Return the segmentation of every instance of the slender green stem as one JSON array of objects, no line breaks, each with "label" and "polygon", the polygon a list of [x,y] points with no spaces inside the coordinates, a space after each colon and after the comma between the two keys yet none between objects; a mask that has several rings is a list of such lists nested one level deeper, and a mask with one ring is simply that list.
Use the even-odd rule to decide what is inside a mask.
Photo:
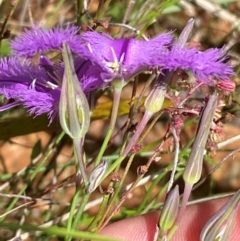
[{"label": "slender green stem", "polygon": [[[136,214],[137,215],[141,214],[142,210],[147,206],[148,199],[149,200],[153,190],[162,178],[166,175],[169,170],[168,166],[167,168],[164,169],[163,172],[159,174],[157,178],[153,181],[151,185],[148,189],[146,195],[145,193],[144,198],[141,202],[140,206],[139,206],[137,211]],[[168,165],[171,166],[171,165],[172,164]]]},{"label": "slender green stem", "polygon": [[76,139],[78,140],[73,140],[74,146],[75,155],[77,160],[78,160],[77,165],[83,181],[85,187],[87,186],[88,182],[88,177],[87,179],[85,164],[83,158],[82,143],[82,139]]},{"label": "slender green stem", "polygon": [[112,208],[118,196],[118,195],[122,188],[122,186],[128,172],[134,158],[135,154],[132,154],[129,159],[127,165],[125,169],[122,177],[120,183],[117,184],[114,191],[114,195],[113,196],[108,204],[107,208],[100,221],[98,226],[100,227],[104,221],[107,216],[109,215]]},{"label": "slender green stem", "polygon": [[[138,77],[136,77],[133,86],[132,93],[130,103],[130,110],[128,115],[128,119],[126,125],[125,130],[129,130],[128,129],[133,121],[134,116],[135,112],[135,107],[136,103],[134,102],[134,98],[136,95],[137,90],[138,86]],[[128,131],[125,131],[123,138],[123,139],[120,151],[120,157],[124,151],[125,148],[127,143]],[[120,164],[116,167],[115,172],[118,172],[120,167]]]},{"label": "slender green stem", "polygon": [[105,175],[104,175],[103,179],[107,177],[110,173],[112,173],[117,166],[121,164],[120,163],[124,160],[126,156],[120,156],[116,161],[112,163],[112,164],[109,168]]},{"label": "slender green stem", "polygon": [[95,217],[91,223],[88,228],[89,231],[94,232],[96,231],[96,225],[97,223],[101,218],[102,217],[104,216],[104,212],[108,202],[108,199],[109,195],[104,195],[103,198],[103,200],[99,209],[96,216]]},{"label": "slender green stem", "polygon": [[[77,205],[79,202],[80,193],[81,193],[80,189],[77,189],[73,198],[71,206],[70,213],[67,223],[67,229],[69,232],[72,228],[73,217],[74,215],[75,209]],[[66,236],[65,240],[68,241],[72,240],[71,239],[71,236]]]},{"label": "slender green stem", "polygon": [[[73,240],[77,240],[81,238],[85,240],[89,240],[108,241],[122,241],[119,239],[113,238],[105,236],[98,234],[94,234],[84,231],[76,231],[72,230],[68,231],[64,228],[56,226],[52,226],[43,228],[38,226],[27,224],[20,225],[19,223],[12,223],[2,222],[4,223],[0,223],[2,229],[3,228],[13,230],[17,230],[21,229],[32,233],[33,232],[37,233],[37,231],[47,234],[47,240],[54,236],[55,237],[63,237],[70,236],[73,238],[78,238]],[[42,239],[37,239],[40,240],[44,240]]]},{"label": "slender green stem", "polygon": [[102,145],[98,155],[96,158],[95,162],[95,166],[99,165],[99,164],[106,149],[109,141],[112,135],[115,125],[117,119],[118,109],[120,101],[122,89],[122,87],[118,88],[114,88],[114,93],[113,102],[111,118],[110,122],[109,129]]},{"label": "slender green stem", "polygon": [[76,214],[75,218],[73,222],[72,229],[75,230],[80,221],[85,207],[89,199],[90,195],[91,194],[85,194],[83,198],[80,202],[81,203],[79,208]]},{"label": "slender green stem", "polygon": [[118,111],[120,100],[121,99],[122,87],[120,88],[114,88],[114,94],[112,110],[111,118],[109,126],[109,129],[114,129],[117,117]]},{"label": "slender green stem", "polygon": [[116,191],[115,191],[114,195],[116,192],[116,196],[120,190],[121,189],[125,179],[127,175],[133,161],[135,154],[134,154],[132,155],[131,155],[128,161],[123,174],[121,180],[119,184],[118,190]]},{"label": "slender green stem", "polygon": [[[124,175],[121,180],[121,183],[116,185],[117,184],[112,181],[109,185],[110,187],[114,186],[114,193],[113,197],[110,195],[104,199],[100,208],[102,210],[106,210],[104,211],[106,212],[101,215],[100,224],[103,222],[119,192],[122,186],[124,180],[127,173],[126,169],[125,170]],[[136,78],[134,82],[131,99],[130,109],[129,113],[129,117],[126,125],[126,129],[128,129],[129,126],[132,121],[133,116],[134,112],[134,96],[136,95],[138,79]],[[127,137],[128,133],[126,131],[123,138],[123,142],[122,147],[120,151],[120,156],[123,151],[124,150],[127,139]],[[121,164],[121,160],[118,164],[119,165],[115,167],[115,171],[118,172],[118,170]],[[96,217],[93,222],[94,222],[94,224],[98,221],[99,221],[98,217]],[[111,202],[109,203],[110,198],[111,198]],[[130,166],[129,164],[129,166],[127,169],[128,170]],[[102,212],[100,211],[99,211],[98,214]],[[131,159],[130,157],[131,161],[133,158]]]},{"label": "slender green stem", "polygon": [[103,143],[100,149],[97,157],[95,161],[95,166],[99,165],[100,161],[101,161],[102,157],[103,156],[106,149],[109,141],[113,133],[113,130],[111,129],[109,129],[107,133]]},{"label": "slender green stem", "polygon": [[81,26],[82,21],[82,17],[83,5],[83,1],[85,0],[77,0],[77,5],[76,3],[77,7],[77,25],[80,26]]},{"label": "slender green stem", "polygon": [[98,8],[97,16],[97,20],[98,19],[104,18],[103,17],[105,13],[108,8],[109,4],[110,4],[111,0],[108,0],[104,1],[100,1],[100,3],[103,2],[101,3],[105,3],[101,5],[101,8]]}]

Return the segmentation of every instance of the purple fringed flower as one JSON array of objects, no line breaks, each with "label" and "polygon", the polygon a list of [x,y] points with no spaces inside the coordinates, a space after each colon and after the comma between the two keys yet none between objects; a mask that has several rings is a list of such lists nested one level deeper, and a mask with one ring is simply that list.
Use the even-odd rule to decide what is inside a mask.
[{"label": "purple fringed flower", "polygon": [[[229,76],[235,74],[229,64],[225,63],[224,53],[224,49],[210,49],[202,53],[196,49],[189,49],[178,44],[173,44],[174,40],[170,33],[164,33],[148,41],[139,40],[132,38],[113,39],[108,35],[90,31],[78,35],[79,28],[72,25],[67,25],[65,29],[61,27],[50,29],[34,27],[32,30],[26,30],[24,34],[11,42],[11,45],[14,57],[0,59],[0,93],[9,98],[15,99],[16,102],[0,108],[3,109],[21,104],[28,108],[31,114],[39,115],[43,113],[48,113],[51,121],[58,111],[58,104],[61,90],[61,86],[64,70],[64,64],[61,62],[54,64],[43,54],[49,51],[56,50],[62,50],[63,41],[67,43],[74,54],[74,64],[77,76],[84,92],[86,93],[109,85],[109,81],[116,79],[126,80],[127,81],[137,74],[151,67],[159,67],[161,71],[167,70],[173,71],[179,68],[185,70],[192,71],[198,80],[204,82],[205,84],[212,85],[218,80],[229,79]],[[40,54],[39,66],[34,65],[29,59],[37,55],[35,54]]]},{"label": "purple fringed flower", "polygon": [[109,81],[119,77],[128,80],[132,77],[138,73],[143,71],[151,67],[157,66],[157,57],[166,52],[173,41],[173,37],[168,33],[164,33],[153,39],[148,41],[138,40],[133,38],[127,39],[129,38],[114,39],[109,36],[105,34],[101,34],[97,32],[89,31],[90,32],[83,33],[79,36],[81,41],[78,47],[77,52],[82,58],[88,59],[105,71],[102,75],[105,81]]},{"label": "purple fringed flower", "polygon": [[224,63],[224,49],[212,49],[202,52],[195,48],[191,49],[174,44],[172,36],[168,33],[164,33],[153,39],[148,41],[141,41],[133,38],[129,39],[124,38],[120,39],[114,39],[107,35],[89,31],[80,35],[81,43],[76,52],[83,58],[89,59],[106,72],[100,75],[107,81],[120,77],[126,80],[128,80],[135,75],[151,67],[160,67],[161,70],[166,70],[173,71],[179,68],[185,70],[191,71],[198,79],[206,84],[210,85],[214,84],[214,79],[226,79],[235,73],[232,68],[228,63]]},{"label": "purple fringed flower", "polygon": [[[90,31],[78,35],[79,28],[72,25],[68,25],[65,29],[58,27],[49,30],[45,28],[34,27],[33,30],[26,30],[25,34],[17,38],[10,43],[13,51],[17,56],[26,57],[32,57],[36,54],[42,54],[50,50],[61,50],[63,41],[65,41],[73,52],[79,55],[80,66],[82,63],[83,59],[88,60],[88,65],[90,65],[90,60],[96,67],[96,71],[93,66],[91,69],[97,76],[98,82],[104,83],[117,78],[122,78],[128,80],[135,75],[151,67],[160,67],[161,70],[168,70],[173,71],[179,68],[185,70],[192,71],[195,76],[201,81],[209,85],[214,85],[214,79],[220,80],[227,79],[234,73],[229,64],[223,62],[224,49],[212,49],[202,52],[194,48],[192,49],[173,44],[173,38],[170,33],[164,33],[149,41],[137,40],[133,38],[127,39],[128,38],[114,39],[108,35]],[[88,81],[84,80],[85,84]]]},{"label": "purple fringed flower", "polygon": [[89,31],[78,35],[79,28],[69,24],[65,29],[58,27],[49,30],[45,28],[41,28],[35,27],[31,30],[25,30],[24,35],[17,37],[15,40],[11,41],[11,46],[14,53],[19,56],[30,58],[37,54],[42,54],[51,50],[61,50],[64,41],[68,44],[72,52],[77,53],[80,57],[90,61],[95,64],[97,69],[101,71],[101,75],[97,78],[100,78],[107,82],[108,81],[120,77],[128,80],[138,73],[156,65],[157,57],[164,53],[173,41],[173,37],[168,33],[164,33],[153,39],[148,41],[137,40],[133,38],[112,39],[109,35]]},{"label": "purple fringed flower", "polygon": [[[43,55],[46,52],[53,50],[61,50],[63,42],[67,42],[73,52],[79,44],[79,37],[77,34],[80,28],[70,25],[65,28],[57,27],[49,30],[45,28],[41,28],[35,27],[31,30],[26,30],[24,34],[11,41],[11,45],[14,57],[6,58],[2,58],[0,61],[0,94],[2,94],[9,99],[15,99],[15,102],[1,107],[0,110],[4,110],[17,105],[22,105],[28,109],[30,114],[40,115],[44,113],[48,113],[51,122],[58,112],[58,108],[60,96],[62,81],[64,70],[64,65],[61,61],[56,64],[52,63],[48,58]],[[100,76],[102,70],[97,67],[92,65],[90,61],[77,57],[76,57],[74,61],[77,76],[84,92],[87,93],[95,89],[100,88],[105,86],[105,84]],[[33,57],[37,54],[40,54],[39,66],[36,66],[28,59]]]},{"label": "purple fringed flower", "polygon": [[[14,99],[16,102],[0,107],[0,111],[13,107],[17,105],[22,105],[29,110],[29,114],[39,115],[47,113],[51,122],[58,112],[59,99],[60,99],[61,86],[64,68],[62,63],[55,65],[45,57],[41,56],[39,66],[35,66],[28,60],[24,60],[14,57],[0,59],[0,94],[4,95],[8,99]],[[95,67],[94,69],[89,61],[82,60],[78,60],[75,65],[76,71],[83,89],[85,93],[102,86],[102,82],[98,79],[99,73]]]}]

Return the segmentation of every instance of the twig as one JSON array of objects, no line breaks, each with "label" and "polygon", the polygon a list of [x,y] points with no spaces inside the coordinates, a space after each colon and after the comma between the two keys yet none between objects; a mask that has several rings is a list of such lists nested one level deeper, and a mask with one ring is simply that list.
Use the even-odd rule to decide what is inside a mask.
[{"label": "twig", "polygon": [[[128,22],[129,17],[131,14],[131,12],[136,2],[135,0],[129,0],[127,8],[125,12],[125,14],[123,18],[122,24],[126,24],[127,20]],[[121,29],[120,34],[121,37],[123,33],[123,29]]]},{"label": "twig", "polygon": [[[18,24],[22,25],[24,21],[24,19],[26,15],[27,10],[31,10],[29,8],[29,0],[25,0],[23,4],[21,5],[23,5],[19,20],[20,23]],[[31,24],[33,23],[31,18],[30,16],[30,20]],[[29,12],[30,14],[30,11]]]},{"label": "twig", "polygon": [[[212,2],[208,0],[193,0],[194,3],[207,11],[220,18],[231,23],[234,29],[240,26],[240,19],[233,14],[226,10],[222,8],[219,4]],[[185,1],[180,1],[180,3],[183,2],[187,2]]]},{"label": "twig", "polygon": [[34,201],[30,201],[28,202],[27,202],[17,207],[10,210],[10,211],[3,213],[5,214],[0,215],[0,218],[6,217],[6,216],[15,211],[30,204],[34,203]]},{"label": "twig", "polygon": [[109,26],[117,26],[123,28],[125,28],[132,31],[136,34],[139,34],[140,32],[140,31],[133,27],[127,24],[119,23],[111,23],[110,21]]},{"label": "twig", "polygon": [[15,198],[16,197],[20,199],[30,200],[31,201],[43,200],[45,199],[37,198],[33,198],[28,196],[15,194],[8,194],[0,193],[1,198],[2,197]]},{"label": "twig", "polygon": [[217,149],[220,149],[230,144],[239,140],[240,140],[240,135],[235,135],[237,136],[232,137],[227,140],[217,144]]},{"label": "twig", "polygon": [[192,96],[193,92],[199,88],[203,85],[205,85],[201,82],[197,84],[197,85],[190,89],[190,90],[185,98],[179,103],[178,107],[182,107],[185,102]]}]

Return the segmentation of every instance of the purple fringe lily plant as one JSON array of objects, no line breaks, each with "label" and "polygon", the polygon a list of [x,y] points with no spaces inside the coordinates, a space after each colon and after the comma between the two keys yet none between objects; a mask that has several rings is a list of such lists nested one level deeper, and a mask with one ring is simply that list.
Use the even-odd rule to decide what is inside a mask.
[{"label": "purple fringe lily plant", "polygon": [[[60,61],[54,63],[44,55],[50,51],[61,51],[63,42],[66,42],[74,55],[74,64],[78,78],[84,92],[87,93],[93,90],[109,86],[112,82],[116,86],[124,81],[120,88],[137,74],[153,67],[158,67],[161,72],[164,70],[174,71],[178,68],[191,71],[199,81],[209,85],[213,85],[217,79],[222,80],[228,79],[234,73],[230,65],[224,62],[225,58],[224,49],[212,49],[202,52],[194,48],[188,48],[174,44],[174,39],[170,33],[164,33],[148,41],[131,38],[113,39],[108,35],[91,31],[79,34],[79,28],[68,24],[65,28],[61,27],[57,27],[49,30],[44,27],[34,27],[30,30],[26,30],[24,34],[11,41],[11,46],[12,52],[9,58],[0,58],[0,93],[9,98],[16,99],[15,103],[1,108],[4,110],[9,107],[19,104],[23,105],[29,109],[31,114],[39,115],[44,113],[48,113],[51,120],[56,114],[61,90],[61,86],[64,70],[64,64]],[[37,64],[31,59],[39,55],[39,60]],[[36,90],[37,95],[33,96]]]},{"label": "purple fringe lily plant", "polygon": [[[234,73],[233,69],[228,62],[225,49],[209,49],[203,52],[196,48],[187,47],[186,43],[194,24],[192,18],[187,24],[178,39],[174,38],[171,32],[161,34],[154,38],[147,41],[134,38],[124,38],[116,39],[104,33],[99,33],[95,31],[89,31],[81,33],[79,28],[69,24],[64,28],[60,26],[49,30],[44,27],[34,27],[30,30],[26,30],[23,35],[18,37],[11,41],[11,47],[12,51],[9,57],[0,58],[0,94],[15,101],[0,107],[0,112],[19,105],[24,105],[30,114],[36,116],[44,114],[48,115],[50,124],[58,115],[63,129],[73,140],[75,151],[78,161],[79,173],[82,177],[86,192],[90,194],[96,189],[104,177],[110,173],[131,151],[152,116],[161,110],[169,82],[177,70],[191,72],[196,82],[211,86],[215,85],[225,90],[234,87],[231,82],[226,83]],[[145,113],[135,132],[118,160],[109,167],[105,161],[101,161],[109,141],[113,133],[117,117],[121,94],[123,87],[137,75],[149,69],[155,69],[158,73],[156,83],[145,102]],[[178,211],[179,196],[178,187],[169,193],[159,224],[160,230],[163,237],[173,234],[181,219],[187,204],[192,187],[200,179],[202,164],[202,159],[210,127],[217,104],[217,94],[215,93],[209,100],[203,112],[200,122],[204,123],[199,128],[197,136],[183,176],[185,183],[185,188],[180,209]],[[98,155],[95,160],[95,167],[89,179],[85,170],[86,166],[83,157],[83,143],[90,124],[90,112],[87,94],[99,89],[109,87],[113,88],[113,105],[109,129]],[[206,240],[207,236],[215,237],[219,228],[212,229],[212,223],[202,235],[202,240]],[[63,60],[54,61],[47,56],[51,52],[63,54]],[[81,207],[87,200],[87,195]],[[173,179],[175,170],[173,170]]]}]

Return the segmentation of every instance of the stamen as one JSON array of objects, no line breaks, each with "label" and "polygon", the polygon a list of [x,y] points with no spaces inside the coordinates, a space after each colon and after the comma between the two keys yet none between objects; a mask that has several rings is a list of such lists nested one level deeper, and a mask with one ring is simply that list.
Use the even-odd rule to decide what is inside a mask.
[{"label": "stamen", "polygon": [[115,52],[112,46],[111,48],[113,59],[113,63],[118,63],[118,60]]},{"label": "stamen", "polygon": [[113,47],[110,48],[112,53],[113,58],[113,62],[108,62],[107,61],[106,66],[112,69],[113,74],[120,74],[126,71],[127,70],[123,68],[123,63],[125,55],[125,53],[122,53],[121,58],[120,56],[120,61],[118,61],[118,59]]},{"label": "stamen", "polygon": [[30,87],[31,90],[36,90],[35,86],[36,82],[36,79],[34,79],[31,84]]},{"label": "stamen", "polygon": [[[47,82],[45,83],[38,82],[38,85],[41,86],[53,89],[55,89],[59,87],[60,86],[56,85],[49,81],[45,81]],[[36,90],[35,85],[37,80],[35,79],[32,83],[30,87],[30,89],[35,90]]]},{"label": "stamen", "polygon": [[113,58],[113,62],[108,62],[106,63],[107,67],[111,68],[112,70],[113,68],[113,73],[117,73],[119,72],[119,68],[120,66],[118,61],[117,56],[112,46],[111,49],[111,50]]},{"label": "stamen", "polygon": [[124,51],[120,58],[120,62],[118,62],[122,64],[125,56],[125,52]]},{"label": "stamen", "polygon": [[47,81],[48,87],[53,88],[51,89],[55,89],[59,87],[59,86],[54,84],[49,81]]},{"label": "stamen", "polygon": [[93,51],[90,43],[88,43],[87,46],[90,52],[93,53]]}]

